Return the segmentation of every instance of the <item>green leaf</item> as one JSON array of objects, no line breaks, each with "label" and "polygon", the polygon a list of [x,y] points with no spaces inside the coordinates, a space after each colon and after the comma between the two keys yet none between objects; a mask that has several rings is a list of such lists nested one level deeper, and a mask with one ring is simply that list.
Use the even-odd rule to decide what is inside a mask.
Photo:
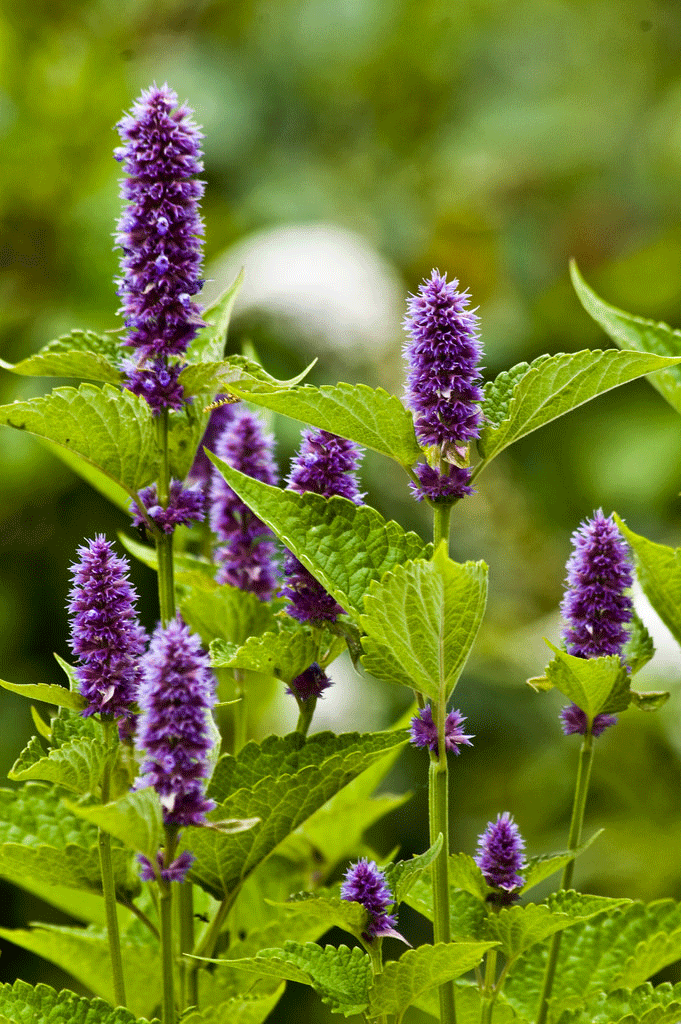
[{"label": "green leaf", "polygon": [[234,305],[244,279],[244,273],[243,268],[234,280],[212,305],[203,312],[202,318],[206,326],[200,329],[187,350],[186,357],[189,363],[211,362],[222,359],[229,325]]},{"label": "green leaf", "polygon": [[424,454],[416,440],[412,416],[399,399],[380,388],[374,389],[362,384],[353,385],[341,382],[334,386],[307,386],[285,390],[260,382],[237,381],[227,387],[230,392],[242,399],[348,439],[391,458],[404,466],[411,466]]},{"label": "green leaf", "polygon": [[262,1024],[273,1010],[283,995],[285,988],[283,983],[272,994],[258,995],[240,994],[200,1011],[191,1011],[181,1017],[181,1024],[234,1024]]},{"label": "green leaf", "polygon": [[588,1004],[574,1011],[570,1016],[570,1024],[590,1024],[595,1021],[611,1024],[677,1024],[681,1017],[681,985],[664,984],[653,987],[650,983],[639,986],[633,990],[619,989],[610,993],[602,993],[590,1000]]},{"label": "green leaf", "polygon": [[681,548],[674,549],[651,541],[644,537],[633,532],[615,513],[614,517],[620,530],[634,551],[637,576],[644,591],[655,610],[678,642],[681,643]]},{"label": "green leaf", "polygon": [[[586,659],[570,655],[546,641],[555,656],[546,668],[546,675],[549,683],[582,709],[591,723],[597,714],[607,709],[622,710],[628,703],[628,674],[617,656]],[[611,694],[618,694],[623,686],[627,696],[617,703],[610,700]]]},{"label": "green leaf", "polygon": [[[450,881],[450,896],[449,900],[451,937],[458,940],[475,940],[483,933],[484,925],[488,915],[487,905],[478,896],[466,891],[457,889]],[[426,872],[423,876],[417,879],[414,885],[405,896],[405,902],[429,920],[433,921],[433,907],[432,884],[430,872]]]},{"label": "green leaf", "polygon": [[[681,354],[681,333],[666,325],[629,314],[606,303],[588,286],[577,269],[576,263],[572,261],[570,265],[571,278],[580,302],[588,313],[620,349],[656,354],[661,357],[675,358],[677,363]],[[650,378],[650,382],[677,412],[681,412],[681,370],[668,359],[666,367]]]},{"label": "green leaf", "polygon": [[184,480],[190,470],[195,458],[199,444],[204,434],[210,418],[210,411],[200,407],[185,406],[183,410],[170,413],[168,428],[168,453],[170,477],[180,480]]},{"label": "green leaf", "polygon": [[482,562],[457,563],[448,558],[444,541],[430,561],[419,560],[399,565],[379,582],[372,582],[365,600],[365,614],[359,617],[364,632],[362,663],[365,669],[379,678],[415,689],[437,702],[450,696],[465,665],[484,614],[487,589],[487,566]]},{"label": "green leaf", "polygon": [[231,836],[210,828],[189,828],[184,830],[182,843],[197,856],[191,868],[191,878],[217,898],[222,899],[285,839],[332,796],[383,755],[407,742],[402,733],[350,734],[336,736],[331,733],[319,733],[305,740],[297,734],[285,737],[271,737],[260,746],[249,742],[235,758],[227,754],[219,760],[207,793],[220,805],[208,815],[209,823],[226,819],[261,819],[252,829]]},{"label": "green leaf", "polygon": [[630,690],[631,703],[643,711],[655,711],[660,709],[670,698],[670,691],[651,691],[639,692]]},{"label": "green leaf", "polygon": [[164,843],[163,815],[159,796],[151,786],[127,794],[117,801],[99,805],[79,805],[65,800],[66,805],[73,814],[90,822],[116,838],[127,847],[143,854],[154,864],[159,849]]},{"label": "green leaf", "polygon": [[399,861],[385,869],[386,879],[390,890],[394,897],[395,904],[398,905],[405,900],[407,894],[416,882],[430,867],[439,854],[442,847],[442,834],[439,834],[437,839],[423,854],[415,855],[408,860]]},{"label": "green leaf", "polygon": [[16,374],[28,376],[70,377],[115,384],[121,383],[121,373],[118,367],[123,351],[119,338],[111,334],[102,336],[87,330],[73,330],[68,334],[50,342],[34,354],[13,365],[0,358],[0,366]]},{"label": "green leaf", "polygon": [[597,396],[620,385],[661,368],[675,367],[681,360],[681,356],[671,359],[645,352],[624,352],[611,349],[541,356],[530,364],[523,363],[502,374],[491,384],[486,385],[483,406],[484,423],[478,446],[485,465],[512,443]]},{"label": "green leaf", "polygon": [[630,636],[622,651],[622,657],[625,664],[629,666],[632,677],[651,660],[655,652],[653,640],[646,627],[636,612],[632,609],[632,616],[628,627]]},{"label": "green leaf", "polygon": [[181,574],[178,579],[179,595],[179,606],[183,616],[192,630],[200,635],[203,643],[207,645],[216,637],[237,644],[243,644],[248,637],[260,635],[275,626],[274,612],[270,603],[259,600],[256,595],[226,584],[220,585],[205,575],[193,575],[190,585],[184,585]]},{"label": "green leaf", "polygon": [[298,982],[312,986],[332,1012],[340,1012],[347,1016],[362,1012],[368,1004],[371,975],[370,958],[358,947],[351,949],[342,945],[337,948],[332,946],[321,947],[315,943],[301,944],[287,941],[282,949],[265,949],[256,957],[230,961],[230,966],[260,976],[270,976]]},{"label": "green leaf", "polygon": [[[173,559],[177,581],[181,582],[189,575],[194,583],[204,577],[208,580],[212,580],[217,568],[214,564],[185,552],[174,552]],[[154,547],[142,543],[120,531],[117,535],[119,541],[125,550],[133,557],[154,571],[158,569],[157,553]]]},{"label": "green leaf", "polygon": [[495,944],[491,942],[441,943],[433,946],[425,945],[405,951],[399,959],[385,964],[382,974],[376,975],[369,994],[370,998],[369,1017],[376,1017],[386,1014],[396,1014],[396,1024],[401,1021],[406,1010],[418,997],[430,989],[443,983],[461,976],[479,964],[485,952]]},{"label": "green leaf", "polygon": [[389,570],[411,558],[429,557],[430,550],[416,534],[405,532],[396,522],[384,520],[372,507],[355,505],[346,499],[336,496],[329,499],[310,493],[302,495],[265,484],[240,473],[209,452],[209,457],[239,497],[276,535],[349,614],[356,616],[362,607],[362,600],[372,580],[378,580]]},{"label": "green leaf", "polygon": [[95,793],[100,786],[104,764],[107,756],[106,747],[102,739],[81,738],[68,742],[45,755],[39,742],[34,737],[7,775],[12,781],[23,781],[34,780],[51,782],[79,795]]},{"label": "green leaf", "polygon": [[0,406],[0,424],[29,432],[56,444],[98,469],[132,496],[155,477],[159,459],[153,419],[146,401],[128,391],[121,391],[109,385],[99,388],[91,384],[82,384],[78,389],[66,387],[55,389],[47,396]]},{"label": "green leaf", "polygon": [[[298,928],[303,927],[323,934],[333,927],[341,928],[359,939],[362,933],[366,931],[369,918],[368,913],[360,903],[341,899],[337,896],[302,892],[295,894],[287,902],[276,905],[286,916],[289,921],[295,921]],[[284,935],[289,934],[288,930],[284,930]]]},{"label": "green leaf", "polygon": [[99,998],[90,1000],[65,990],[58,993],[50,987],[41,983],[34,987],[22,981],[17,981],[13,985],[7,984],[0,985],[0,1023],[5,1024],[145,1024],[142,1020],[137,1018],[128,1010],[122,1007],[115,1008]]},{"label": "green leaf", "polygon": [[539,855],[530,859],[522,871],[525,882],[520,891],[521,895],[527,892],[555,873],[563,869],[568,863],[590,847],[595,840],[602,834],[603,830],[599,829],[589,839],[582,843],[573,851],[563,851],[559,853]]},{"label": "green leaf", "polygon": [[[480,991],[477,986],[460,984],[456,985],[456,1016],[457,1024],[480,1024],[482,1013],[482,1004]],[[499,999],[494,1005],[493,1018],[494,1024],[528,1024],[531,1018],[525,1019],[516,1015],[512,1008]],[[437,989],[432,989],[416,998],[414,1005],[432,1016],[439,1022],[440,1018],[439,996]]]},{"label": "green leaf", "polygon": [[86,700],[78,693],[56,684],[15,684],[0,679],[0,687],[18,694],[31,700],[35,700],[80,711],[86,706]]},{"label": "green leaf", "polygon": [[300,627],[282,629],[278,632],[267,632],[260,636],[251,636],[241,647],[216,641],[210,645],[212,666],[242,669],[277,677],[288,684],[315,662],[324,670],[346,647],[344,640],[331,634],[329,630]]},{"label": "green leaf", "polygon": [[[61,801],[59,791],[29,782],[19,790],[0,790],[0,874],[13,878],[22,873],[42,884],[71,887],[101,894],[101,874],[96,827],[70,813]],[[111,848],[117,894],[125,901],[135,898],[141,889],[136,867],[130,853],[115,843]]]},{"label": "green leaf", "polygon": [[448,873],[450,889],[460,889],[471,894],[484,902],[491,890],[485,880],[481,870],[472,857],[464,853],[450,855]]},{"label": "green leaf", "polygon": [[[0,928],[0,936],[20,947],[46,959],[70,974],[88,989],[111,1004],[115,1004],[108,937],[105,928],[79,928],[44,924],[25,930]],[[136,1016],[150,1015],[161,1000],[161,979],[158,946],[128,940],[121,935],[121,948],[127,1005]]]}]

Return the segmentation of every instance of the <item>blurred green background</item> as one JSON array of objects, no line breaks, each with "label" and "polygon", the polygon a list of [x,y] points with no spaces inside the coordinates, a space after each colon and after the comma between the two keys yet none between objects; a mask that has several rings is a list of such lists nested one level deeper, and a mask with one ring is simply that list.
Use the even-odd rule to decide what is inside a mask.
[{"label": "blurred green background", "polygon": [[[205,131],[207,294],[214,295],[243,262],[247,279],[230,338],[233,351],[248,336],[271,373],[288,377],[319,354],[311,382],[362,381],[401,393],[403,299],[435,265],[468,286],[481,315],[486,377],[536,354],[608,344],[576,302],[566,266],[574,256],[589,283],[614,305],[677,325],[681,321],[681,8],[675,0],[497,0],[253,0],[185,3],[168,0],[4,0],[0,8],[0,357],[14,362],[71,327],[117,328],[113,229],[119,210],[114,124],[145,86],[167,81],[194,109]],[[680,544],[681,422],[651,387],[641,381],[611,393],[526,439],[501,456],[480,479],[479,493],[454,510],[453,555],[487,559],[491,574],[489,611],[477,651],[456,693],[477,744],[453,764],[453,848],[471,852],[487,820],[506,808],[515,814],[532,853],[564,846],[578,742],[561,738],[552,695],[532,695],[523,680],[542,671],[548,655],[540,637],[559,638],[558,612],[570,533],[594,508],[615,509],[639,532],[664,543]],[[0,437],[0,676],[20,683],[57,680],[52,650],[66,657],[68,566],[84,537],[125,528],[126,522],[32,439],[7,430]],[[592,891],[648,899],[681,895],[681,742],[677,650],[641,600],[639,611],[658,638],[659,653],[640,679],[642,688],[670,687],[673,700],[655,717],[631,711],[598,744],[586,830],[607,829],[577,868],[577,884]],[[404,709],[403,695],[376,682],[340,677],[321,721],[358,729],[386,726]],[[383,854],[399,842],[405,854],[425,847],[425,757],[405,754],[389,784],[416,796],[375,838]],[[377,457],[366,457],[362,484],[380,512],[429,535],[428,514],[410,501],[404,475]],[[0,769],[8,769],[32,727],[26,705],[3,694]],[[1,373],[0,401],[41,393],[45,384]],[[37,962],[21,963],[8,945],[0,962],[0,976],[44,977]],[[157,617],[153,581],[145,569],[134,568],[148,627]],[[297,427],[283,420],[275,424],[283,473],[298,441]],[[43,913],[6,891],[6,924]]]}]

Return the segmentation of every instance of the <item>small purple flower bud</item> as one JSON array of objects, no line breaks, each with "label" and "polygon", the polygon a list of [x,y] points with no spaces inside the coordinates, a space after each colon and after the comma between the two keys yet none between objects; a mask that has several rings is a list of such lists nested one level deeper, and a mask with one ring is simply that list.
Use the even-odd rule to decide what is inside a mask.
[{"label": "small purple flower bud", "polygon": [[185,851],[172,861],[168,868],[164,867],[164,857],[163,852],[159,850],[157,854],[157,873],[149,860],[143,854],[138,854],[138,860],[140,864],[140,878],[144,881],[154,881],[158,876],[166,882],[174,881],[183,882],[195,858],[189,851]]},{"label": "small purple flower bud", "polygon": [[[633,583],[632,569],[627,547],[612,517],[605,517],[601,509],[591,518],[582,523],[572,536],[573,550],[567,564],[566,590],[561,606],[561,612],[567,624],[563,632],[568,653],[576,657],[591,658],[621,654],[629,635],[625,627],[631,620],[633,603],[626,591]],[[587,721],[583,712],[575,704],[565,707],[561,713],[564,734],[586,733]],[[616,723],[616,717],[605,714],[596,716],[592,728],[593,735],[598,736],[605,728]]]},{"label": "small purple flower bud", "polygon": [[117,557],[104,535],[97,535],[95,539],[78,548],[79,561],[72,566],[73,584],[69,594],[68,610],[71,617],[71,649],[81,662],[76,671],[81,693],[88,702],[83,716],[99,713],[119,718],[132,718],[140,680],[139,657],[145,649],[146,635],[138,621],[135,608],[137,595],[128,578],[129,565],[126,559]]},{"label": "small purple flower bud", "polygon": [[[218,471],[214,469],[210,485],[210,516],[211,528],[221,543],[214,554],[220,565],[216,580],[256,594],[262,600],[268,600],[274,592],[276,573],[275,551],[276,547],[273,534],[240,499]],[[215,440],[215,453],[228,464],[249,476],[271,485],[277,483],[277,472],[273,454],[274,439],[270,433],[265,432],[259,417],[241,406],[232,412],[223,431]]]},{"label": "small purple flower bud", "polygon": [[387,935],[395,935],[396,917],[387,914],[388,907],[395,902],[386,882],[384,874],[373,861],[369,862],[362,857],[356,864],[352,864],[346,872],[340,894],[342,900],[360,903],[370,915],[370,919],[366,934],[369,939]]},{"label": "small purple flower bud", "polygon": [[[418,747],[427,747],[437,755],[438,751],[438,743],[437,726],[433,719],[431,706],[429,703],[412,718],[410,729],[411,743]],[[447,751],[459,755],[461,745],[472,746],[473,735],[466,735],[463,731],[463,724],[466,720],[459,710],[453,709],[447,716],[445,722],[445,747]]]},{"label": "small purple flower bud", "polygon": [[[362,452],[354,442],[339,437],[324,430],[306,430],[298,453],[294,459],[288,481],[288,488],[300,494],[310,492],[319,494],[327,498],[338,495],[360,505],[363,497],[359,490],[356,473]],[[344,611],[335,600],[290,552],[285,555],[284,568],[286,583],[280,594],[289,600],[288,614],[300,621],[334,621]]]},{"label": "small purple flower bud", "polygon": [[160,797],[166,825],[202,825],[207,812],[216,805],[204,796],[204,781],[208,775],[207,754],[212,745],[208,720],[215,697],[215,686],[207,654],[202,650],[199,637],[191,633],[179,615],[164,629],[159,623],[143,661],[139,701],[141,715],[136,737],[136,746],[142,757],[142,775],[135,787],[154,786]]},{"label": "small purple flower bud", "polygon": [[477,854],[474,858],[489,886],[505,891],[503,902],[512,902],[517,896],[517,892],[509,900],[508,896],[524,884],[524,878],[517,873],[523,868],[523,853],[525,845],[518,828],[509,812],[497,815],[497,821],[488,823],[485,832],[479,836]]},{"label": "small purple flower bud", "polygon": [[320,697],[325,689],[331,685],[331,680],[315,661],[302,673],[293,679],[285,692],[295,696],[300,702]]},{"label": "small purple flower bud", "polygon": [[470,469],[454,466],[449,466],[448,471],[443,474],[426,463],[420,463],[414,466],[414,471],[420,482],[419,486],[411,481],[409,487],[417,501],[421,501],[425,499],[435,503],[442,502],[450,503],[466,494],[473,494],[474,490],[468,483],[470,476]]},{"label": "small purple flower bud", "polygon": [[[139,492],[139,497],[149,516],[163,532],[168,534],[173,532],[177,526],[201,520],[205,517],[205,495],[198,487],[184,488],[181,482],[173,479],[170,484],[168,506],[164,509],[158,502],[156,483],[144,488]],[[141,527],[145,521],[136,504],[132,502],[130,508],[134,526]]]}]

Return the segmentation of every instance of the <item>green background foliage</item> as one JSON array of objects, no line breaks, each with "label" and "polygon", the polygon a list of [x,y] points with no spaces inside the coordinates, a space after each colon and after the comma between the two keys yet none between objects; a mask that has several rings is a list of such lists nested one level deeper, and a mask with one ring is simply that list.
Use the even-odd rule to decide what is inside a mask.
[{"label": "green background foliage", "polygon": [[[681,326],[681,10],[668,0],[523,0],[511,6],[501,0],[237,0],[233,1],[76,0],[19,4],[0,3],[0,358],[15,363],[73,328],[105,332],[119,327],[111,234],[119,211],[114,124],[144,86],[167,80],[194,107],[205,132],[207,290],[212,298],[229,282],[223,261],[247,264],[244,297],[236,303],[229,352],[249,338],[271,374],[287,379],[321,356],[305,384],[361,383],[402,394],[400,299],[436,266],[461,279],[480,308],[487,380],[518,361],[609,344],[582,309],[569,284],[568,259],[574,256],[585,279],[608,302],[651,319]],[[678,548],[681,457],[677,414],[641,380],[597,399],[501,453],[480,479],[478,495],[455,509],[452,554],[458,561],[485,559],[490,566],[487,615],[455,696],[477,740],[454,764],[452,849],[473,853],[477,833],[502,809],[514,812],[533,854],[565,847],[576,746],[557,730],[558,693],[533,694],[523,680],[544,670],[548,653],[540,637],[559,638],[558,610],[571,530],[597,507],[616,509],[634,532]],[[84,537],[126,528],[127,520],[32,438],[8,429],[0,434],[0,675],[30,685],[62,681],[50,652],[67,657],[65,604],[69,564]],[[636,679],[638,689],[672,689],[671,702],[655,717],[632,710],[598,744],[586,830],[605,825],[605,834],[580,858],[575,881],[588,892],[681,899],[678,652],[658,640],[658,654]],[[282,245],[281,230],[296,228],[309,252],[326,224],[338,281],[356,290],[352,302],[319,287],[297,250],[299,309],[278,314],[276,274],[263,270],[253,239]],[[374,829],[385,853],[400,843],[404,857],[426,848],[424,754],[403,753],[389,782],[392,791],[416,790],[415,798]],[[342,678],[324,705],[344,730],[384,728],[405,708],[401,689]],[[430,540],[427,511],[410,503],[405,475],[377,453],[366,456],[362,485],[380,513]],[[9,771],[32,728],[26,701],[3,692],[0,767]],[[1,373],[0,404],[42,393],[43,382]],[[136,565],[132,576],[142,591],[144,624],[152,627],[157,613],[153,572]],[[0,977],[36,979],[44,967],[17,962],[15,947],[3,943]],[[299,425],[274,413],[282,471],[297,443]],[[8,889],[4,926],[47,914]],[[364,254],[355,285],[343,270],[341,240]],[[373,332],[361,303],[381,313],[383,328]],[[317,1022],[329,1012],[309,997]]]}]

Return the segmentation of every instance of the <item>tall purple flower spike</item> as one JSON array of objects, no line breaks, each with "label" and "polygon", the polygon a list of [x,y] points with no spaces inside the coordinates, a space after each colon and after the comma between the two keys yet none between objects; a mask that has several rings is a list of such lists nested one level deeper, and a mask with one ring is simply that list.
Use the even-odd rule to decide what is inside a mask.
[{"label": "tall purple flower spike", "polygon": [[[437,726],[433,719],[431,706],[429,703],[412,718],[410,729],[411,743],[418,747],[427,747],[437,755],[438,751],[438,741]],[[459,710],[453,709],[447,716],[445,722],[445,747],[447,751],[459,755],[461,745],[472,746],[473,735],[468,735],[463,732],[463,725],[466,719]]]},{"label": "tall purple flower spike", "polygon": [[128,334],[126,342],[137,354],[134,367],[128,367],[128,386],[148,400],[155,413],[164,408],[178,408],[182,405],[181,388],[177,381],[178,367],[166,365],[169,356],[182,356],[202,325],[200,308],[191,298],[202,288],[201,270],[203,225],[197,208],[205,186],[196,177],[203,169],[200,146],[201,133],[192,119],[192,110],[179,104],[176,94],[166,85],[154,86],[144,92],[117,126],[123,145],[113,153],[129,177],[122,181],[121,196],[128,203],[119,221],[116,242],[123,250],[121,262],[122,275],[117,284]]},{"label": "tall purple flower spike", "polygon": [[[629,635],[625,627],[631,620],[633,606],[631,598],[625,592],[633,583],[632,569],[627,547],[612,517],[605,517],[601,509],[581,524],[572,536],[573,550],[567,564],[566,590],[560,609],[566,624],[563,635],[568,653],[581,658],[594,658],[611,655],[620,655]],[[584,712],[573,703],[561,711],[564,734],[586,733],[588,723]],[[595,737],[617,721],[614,715],[600,714],[594,717],[592,732]]]},{"label": "tall purple flower spike", "polygon": [[[256,594],[262,600],[270,599],[274,591],[276,578],[275,543],[273,533],[241,500],[217,470],[213,469],[210,487],[210,526],[220,542],[215,554],[216,561],[220,563],[216,580]],[[273,454],[274,438],[264,430],[258,416],[241,407],[232,411],[223,431],[215,440],[214,452],[224,461],[245,474],[270,485],[277,484],[277,471]]]},{"label": "tall purple flower spike", "polygon": [[205,797],[204,791],[208,770],[207,754],[212,744],[209,729],[209,717],[215,698],[215,686],[207,654],[202,650],[199,637],[193,634],[178,615],[165,629],[159,624],[151,640],[148,652],[143,660],[143,673],[139,696],[141,714],[136,737],[136,746],[142,757],[141,776],[135,787],[154,786],[160,797],[166,826],[202,825],[206,814],[216,805]]},{"label": "tall purple flower spike", "polygon": [[[305,430],[299,451],[294,460],[288,480],[288,488],[300,494],[310,492],[319,494],[327,498],[338,495],[360,505],[363,496],[359,490],[356,473],[362,452],[357,445],[324,430]],[[300,621],[334,621],[344,611],[335,600],[289,551],[285,557],[284,568],[287,583],[280,593],[289,600],[288,614]]]},{"label": "tall purple flower spike", "polygon": [[450,502],[472,492],[469,469],[455,463],[465,454],[469,442],[479,437],[482,419],[479,404],[484,396],[479,385],[479,364],[482,354],[478,331],[479,320],[475,312],[468,309],[470,298],[468,291],[457,292],[458,281],[447,282],[447,277],[433,269],[430,280],[424,280],[417,295],[410,296],[404,327],[410,337],[403,348],[407,364],[406,402],[415,414],[415,432],[421,445],[440,447],[442,459],[449,464],[445,472],[422,463],[416,466],[415,471],[420,483],[410,485],[417,499]]},{"label": "tall purple flower spike", "polygon": [[369,914],[369,923],[365,934],[368,939],[390,935],[402,938],[395,930],[396,918],[386,912],[388,908],[395,901],[386,883],[384,874],[373,861],[369,862],[362,857],[356,864],[352,864],[346,872],[340,894],[341,899],[353,902],[359,902]]},{"label": "tall purple flower spike", "polygon": [[524,879],[519,873],[523,866],[523,853],[525,845],[518,828],[509,812],[498,815],[496,822],[489,822],[483,834],[479,835],[477,854],[474,859],[488,884],[499,891],[500,902],[512,902],[518,897],[515,891],[524,884]]},{"label": "tall purple flower spike", "polygon": [[89,716],[97,713],[125,720],[134,718],[133,707],[137,699],[140,676],[139,657],[145,649],[146,635],[138,621],[135,608],[137,595],[128,578],[129,565],[126,559],[115,556],[111,545],[102,534],[78,548],[79,561],[72,566],[73,583],[69,595],[68,610],[71,617],[71,649],[80,661],[76,673],[81,693],[88,703],[82,715]]}]

